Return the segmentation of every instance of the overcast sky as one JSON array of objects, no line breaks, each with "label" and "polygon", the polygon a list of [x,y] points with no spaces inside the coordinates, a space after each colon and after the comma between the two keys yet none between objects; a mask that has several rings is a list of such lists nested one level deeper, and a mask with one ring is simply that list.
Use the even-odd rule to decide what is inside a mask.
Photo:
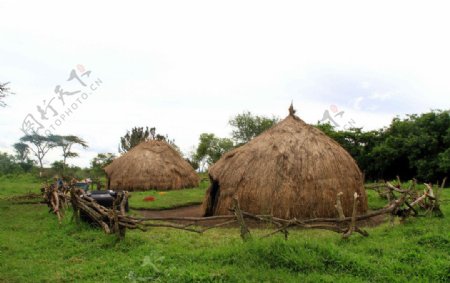
[{"label": "overcast sky", "polygon": [[[447,33],[450,26],[449,5],[444,1],[304,1],[157,1],[123,1],[121,5],[106,1],[0,1],[0,82],[8,82],[16,94],[2,100],[9,105],[0,109],[0,151],[12,152],[12,146],[23,134],[23,125],[41,125],[41,132],[50,131],[55,134],[75,134],[85,139],[91,145],[88,150],[75,149],[82,155],[69,163],[85,167],[98,152],[117,152],[120,136],[134,126],[155,126],[158,132],[170,135],[186,154],[197,144],[200,133],[210,132],[223,137],[230,135],[231,129],[227,124],[230,117],[246,110],[256,114],[286,117],[292,99],[299,116],[309,123],[317,123],[327,109],[341,128],[351,124],[368,130],[387,126],[394,116],[450,108],[450,38]],[[46,160],[47,165],[60,158],[56,149]],[[80,91],[72,95],[60,95],[54,91],[59,85],[60,93]]]}]

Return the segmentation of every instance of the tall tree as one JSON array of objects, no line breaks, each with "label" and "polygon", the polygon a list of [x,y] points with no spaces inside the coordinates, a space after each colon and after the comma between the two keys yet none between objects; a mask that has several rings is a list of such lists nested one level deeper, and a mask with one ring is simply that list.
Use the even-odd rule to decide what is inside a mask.
[{"label": "tall tree", "polygon": [[13,156],[6,153],[1,153],[0,151],[0,176],[4,174],[20,173],[21,171],[21,167],[15,161]]},{"label": "tall tree", "polygon": [[450,111],[435,110],[421,115],[407,115],[405,119],[395,118],[388,127],[375,131],[369,131],[365,132],[360,129],[350,129],[343,131],[335,131],[331,125],[327,124],[316,125],[321,130],[336,141],[350,153],[364,172],[367,180],[390,179],[398,175],[404,179],[417,178],[422,181],[438,181],[446,176],[450,176]]},{"label": "tall tree", "polygon": [[142,127],[135,127],[130,131],[132,132],[128,131],[127,132],[124,136],[120,138],[119,151],[120,153],[124,153],[128,151],[140,143],[147,140],[150,135],[150,130],[147,126],[145,129]]},{"label": "tall tree", "polygon": [[168,135],[163,135],[156,133],[156,127],[149,128],[149,127],[142,128],[144,127],[134,127],[131,131],[127,131],[127,132],[124,136],[120,138],[119,151],[120,153],[124,153],[128,151],[139,144],[144,141],[151,140],[163,140],[171,145],[179,152],[180,152],[179,148],[175,144],[175,140],[169,138]]},{"label": "tall tree", "polygon": [[63,158],[62,163],[62,174],[64,174],[67,163],[66,162],[68,158],[72,158],[77,157],[80,155],[77,153],[72,151],[72,147],[75,145],[79,145],[83,147],[84,149],[88,147],[88,146],[87,142],[80,138],[80,137],[72,135],[62,136],[58,135],[54,135],[50,137],[56,144],[56,146],[60,147],[62,150],[62,154]]},{"label": "tall tree", "polygon": [[34,164],[35,163],[31,160],[29,158],[30,149],[28,145],[24,143],[20,142],[19,143],[15,143],[13,146],[16,152],[15,158],[18,162],[18,165],[22,168],[24,172],[28,172],[33,168]]},{"label": "tall tree", "polygon": [[103,171],[103,168],[111,163],[117,157],[112,153],[99,153],[98,155],[91,160],[91,168],[95,175],[102,175]]},{"label": "tall tree", "polygon": [[196,151],[194,160],[193,161],[203,165],[207,164],[210,165],[214,163],[219,160],[222,155],[228,151],[234,148],[234,145],[232,140],[228,138],[217,138],[214,134],[210,133],[204,133],[200,135],[199,144]]},{"label": "tall tree", "polygon": [[42,174],[43,166],[43,160],[45,156],[49,151],[51,149],[57,146],[56,142],[54,138],[55,137],[48,136],[44,136],[37,134],[32,134],[30,135],[26,135],[21,138],[20,139],[21,142],[29,145],[29,148],[34,155],[37,159],[40,167],[40,175]]},{"label": "tall tree", "polygon": [[248,142],[252,139],[271,127],[279,121],[278,117],[273,116],[272,118],[261,116],[254,115],[248,111],[237,115],[229,120],[229,124],[234,128],[232,131],[232,137],[238,145],[244,144]]},{"label": "tall tree", "polygon": [[29,146],[26,143],[20,142],[19,143],[15,143],[13,146],[16,152],[16,156],[19,161],[22,162],[27,162],[30,150]]}]

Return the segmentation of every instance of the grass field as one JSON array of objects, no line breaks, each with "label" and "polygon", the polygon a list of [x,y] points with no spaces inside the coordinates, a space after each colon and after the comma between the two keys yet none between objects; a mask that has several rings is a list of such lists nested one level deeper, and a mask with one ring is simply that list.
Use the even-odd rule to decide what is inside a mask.
[{"label": "grass field", "polygon": [[27,174],[28,175],[20,175],[16,176],[14,175],[0,176],[0,199],[8,198],[19,195],[23,195],[29,193],[39,193],[42,185],[38,178],[32,176]]},{"label": "grass field", "polygon": [[[156,191],[154,190],[142,192],[132,192],[129,201],[130,207],[136,209],[165,209],[196,204],[200,204],[202,202],[205,195],[205,192],[209,185],[209,180],[204,180],[200,182],[200,183],[198,188],[193,188],[180,190],[170,191]],[[154,201],[145,201],[144,198],[150,196],[154,197]]]},{"label": "grass field", "polygon": [[[340,235],[325,231],[292,231],[287,242],[279,235],[263,240],[255,237],[268,231],[252,229],[255,240],[245,243],[241,241],[238,229],[214,229],[202,235],[156,227],[148,232],[128,231],[124,242],[117,242],[114,236],[105,235],[101,231],[86,225],[77,226],[70,221],[70,211],[66,216],[61,227],[45,205],[31,204],[20,204],[5,197],[33,191],[38,192],[39,182],[28,177],[10,179],[0,178],[0,274],[0,282],[208,282],[450,282],[450,189],[444,189],[445,203],[442,208],[446,218],[412,218],[401,224],[397,221],[394,227],[384,224],[367,230],[371,235],[366,238],[356,235],[347,240],[341,239]],[[377,207],[384,202],[371,192],[369,196],[370,206]]]}]

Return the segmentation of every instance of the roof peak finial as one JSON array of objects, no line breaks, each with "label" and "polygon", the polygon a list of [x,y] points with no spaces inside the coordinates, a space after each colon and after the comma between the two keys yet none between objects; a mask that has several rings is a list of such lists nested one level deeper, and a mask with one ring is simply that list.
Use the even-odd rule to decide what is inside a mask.
[{"label": "roof peak finial", "polygon": [[293,101],[291,101],[291,104],[289,108],[289,114],[290,116],[294,116],[296,111],[293,106]]}]

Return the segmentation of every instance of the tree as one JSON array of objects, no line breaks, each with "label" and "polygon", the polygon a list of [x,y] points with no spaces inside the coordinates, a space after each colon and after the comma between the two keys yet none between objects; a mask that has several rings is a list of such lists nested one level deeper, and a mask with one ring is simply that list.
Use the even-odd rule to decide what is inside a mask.
[{"label": "tree", "polygon": [[16,152],[16,156],[15,157],[18,162],[19,166],[23,169],[24,172],[28,172],[32,169],[34,165],[33,161],[29,159],[30,148],[27,144],[20,142],[19,143],[15,143],[13,146]]},{"label": "tree", "polygon": [[[37,159],[40,167],[40,175],[42,174],[43,166],[43,160],[45,156],[49,151],[51,149],[57,146],[55,139],[51,136],[42,136],[38,134],[34,133],[36,134],[26,135],[19,139],[23,143],[27,143],[29,146],[29,148],[34,155]],[[30,147],[31,144],[34,147]]]},{"label": "tree", "polygon": [[28,159],[28,157],[30,150],[29,146],[27,144],[20,142],[19,143],[15,143],[13,146],[16,152],[16,156],[19,161],[22,162],[26,162]]},{"label": "tree", "polygon": [[17,173],[21,172],[21,168],[15,161],[13,156],[6,153],[0,153],[0,175],[6,174],[10,174]]},{"label": "tree", "polygon": [[79,145],[83,147],[84,149],[88,147],[88,146],[87,142],[82,139],[78,137],[73,135],[63,136],[58,135],[54,135],[49,137],[56,143],[56,146],[61,147],[63,153],[62,154],[63,158],[62,163],[62,173],[63,175],[65,171],[67,158],[72,158],[77,157],[80,155],[78,153],[74,152],[71,151],[73,145]]},{"label": "tree", "polygon": [[3,99],[11,94],[13,94],[8,86],[9,82],[5,83],[0,83],[0,107],[5,107],[7,105],[3,100]]},{"label": "tree", "polygon": [[232,137],[239,146],[246,143],[263,132],[271,127],[280,120],[276,117],[269,118],[264,116],[260,116],[254,115],[249,111],[237,115],[229,120],[229,124],[234,128],[232,132]]},{"label": "tree", "polygon": [[65,168],[64,162],[61,160],[59,161],[54,161],[51,165],[51,170],[52,168],[55,172],[52,173],[54,174],[62,175],[64,174],[63,171]]},{"label": "tree", "polygon": [[128,131],[124,136],[120,138],[119,151],[121,153],[127,152],[131,149],[139,144],[144,141],[151,140],[163,140],[171,145],[179,152],[180,152],[179,148],[175,144],[175,140],[171,139],[166,135],[157,134],[155,126],[151,128],[147,127],[143,128],[144,127],[135,127],[130,131],[132,132]]},{"label": "tree", "polygon": [[388,127],[375,131],[364,132],[360,129],[351,129],[343,131],[335,131],[330,124],[321,124],[316,126],[346,149],[351,154],[365,174],[366,180],[391,179],[400,176],[404,179],[410,179],[415,177],[422,181],[437,181],[450,175],[450,112],[437,110],[429,113],[408,115],[405,119],[395,118]]},{"label": "tree", "polygon": [[117,157],[112,153],[99,153],[98,155],[91,160],[91,168],[94,174],[98,176],[103,174],[103,168],[108,165],[112,163],[112,161]]},{"label": "tree", "polygon": [[217,138],[214,134],[210,133],[202,133],[199,139],[200,141],[195,154],[194,161],[200,164],[205,163],[209,165],[214,163],[219,160],[222,155],[228,151],[234,148],[234,145],[232,140],[228,138]]}]

